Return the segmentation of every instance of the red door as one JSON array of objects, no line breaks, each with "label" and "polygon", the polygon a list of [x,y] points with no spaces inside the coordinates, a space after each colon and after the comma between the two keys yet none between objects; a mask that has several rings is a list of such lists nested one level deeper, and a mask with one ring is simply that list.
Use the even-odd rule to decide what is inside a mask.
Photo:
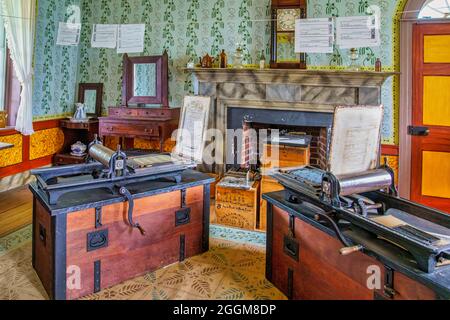
[{"label": "red door", "polygon": [[412,136],[412,177],[411,196],[412,200],[450,213],[450,23],[438,23],[434,24],[418,24],[414,26],[413,76],[413,126],[409,129]]}]

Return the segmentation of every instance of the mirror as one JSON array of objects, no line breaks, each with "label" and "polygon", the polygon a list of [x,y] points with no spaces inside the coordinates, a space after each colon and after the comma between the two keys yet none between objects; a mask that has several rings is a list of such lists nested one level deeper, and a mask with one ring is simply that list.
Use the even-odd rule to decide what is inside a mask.
[{"label": "mirror", "polygon": [[79,89],[78,102],[83,103],[86,108],[86,112],[88,117],[95,118],[101,116],[102,104],[103,88],[103,84],[99,83],[79,83]]},{"label": "mirror", "polygon": [[152,63],[150,64],[134,64],[134,76],[133,83],[134,87],[133,92],[134,92],[134,96],[139,97],[156,97],[156,75],[157,69],[156,64]]},{"label": "mirror", "polygon": [[130,105],[144,106],[149,105],[160,105],[164,108],[169,108],[168,95],[168,56],[166,52],[161,56],[129,57],[126,53],[124,56],[124,69],[122,93],[122,105],[127,107]]}]

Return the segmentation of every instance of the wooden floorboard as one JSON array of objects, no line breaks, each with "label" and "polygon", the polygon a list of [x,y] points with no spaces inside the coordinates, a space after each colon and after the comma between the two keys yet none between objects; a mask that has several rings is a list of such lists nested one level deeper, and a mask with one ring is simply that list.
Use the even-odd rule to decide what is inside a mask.
[{"label": "wooden floorboard", "polygon": [[0,193],[0,237],[5,236],[22,228],[32,223],[32,195],[27,186],[2,193]]}]

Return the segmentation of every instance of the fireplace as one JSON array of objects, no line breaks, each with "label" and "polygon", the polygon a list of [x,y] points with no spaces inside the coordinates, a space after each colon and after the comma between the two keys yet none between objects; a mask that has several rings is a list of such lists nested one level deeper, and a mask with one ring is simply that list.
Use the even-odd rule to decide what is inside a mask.
[{"label": "fireplace", "polygon": [[[195,93],[204,96],[212,96],[214,103],[210,116],[210,127],[217,129],[227,135],[232,130],[244,130],[244,122],[251,126],[263,128],[288,129],[293,128],[297,131],[305,132],[313,136],[312,151],[312,164],[322,168],[326,168],[327,158],[327,146],[335,107],[341,105],[379,105],[381,101],[381,88],[386,79],[396,73],[361,71],[363,72],[345,71],[283,70],[269,69],[264,70],[242,69],[185,69],[193,74]],[[242,149],[243,141],[232,143],[233,139],[224,138],[226,142],[222,148],[215,149],[216,159],[223,159],[222,163],[211,165],[205,165],[203,169],[209,172],[224,173],[228,167],[226,164],[227,154],[234,153],[236,145]]]},{"label": "fireplace", "polygon": [[[243,108],[239,111],[230,107],[228,117],[229,121],[227,127],[228,130],[236,130],[243,129],[242,136],[238,135],[234,137],[232,146],[229,140],[226,148],[232,150],[234,158],[233,164],[228,162],[226,168],[236,167],[249,168],[258,168],[258,162],[262,155],[262,144],[266,142],[271,136],[272,131],[278,134],[303,133],[312,137],[311,144],[311,156],[310,163],[311,165],[325,170],[327,165],[328,143],[330,136],[330,129],[332,122],[332,114],[322,114],[319,121],[313,122],[311,118],[301,112],[297,112],[290,117],[289,124],[284,123],[285,112],[275,112],[270,110],[258,109],[253,109],[250,115],[247,109]],[[242,113],[241,110],[246,115],[241,119]],[[229,150],[225,151],[229,154]]]}]

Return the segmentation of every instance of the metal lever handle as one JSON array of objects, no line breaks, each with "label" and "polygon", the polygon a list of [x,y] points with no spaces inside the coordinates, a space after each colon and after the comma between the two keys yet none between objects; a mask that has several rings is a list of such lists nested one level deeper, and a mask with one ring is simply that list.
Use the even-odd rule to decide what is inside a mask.
[{"label": "metal lever handle", "polygon": [[137,228],[143,236],[147,233],[146,232],[137,221],[136,224],[133,220],[134,202],[133,198],[131,194],[127,188],[123,187],[121,187],[119,191],[120,194],[126,197],[129,204],[128,211],[128,221],[130,225],[134,228]]},{"label": "metal lever handle", "polygon": [[343,256],[347,256],[353,253],[358,252],[363,250],[365,248],[361,245],[355,245],[357,246],[349,247],[345,247],[341,249],[340,250],[340,254]]}]

